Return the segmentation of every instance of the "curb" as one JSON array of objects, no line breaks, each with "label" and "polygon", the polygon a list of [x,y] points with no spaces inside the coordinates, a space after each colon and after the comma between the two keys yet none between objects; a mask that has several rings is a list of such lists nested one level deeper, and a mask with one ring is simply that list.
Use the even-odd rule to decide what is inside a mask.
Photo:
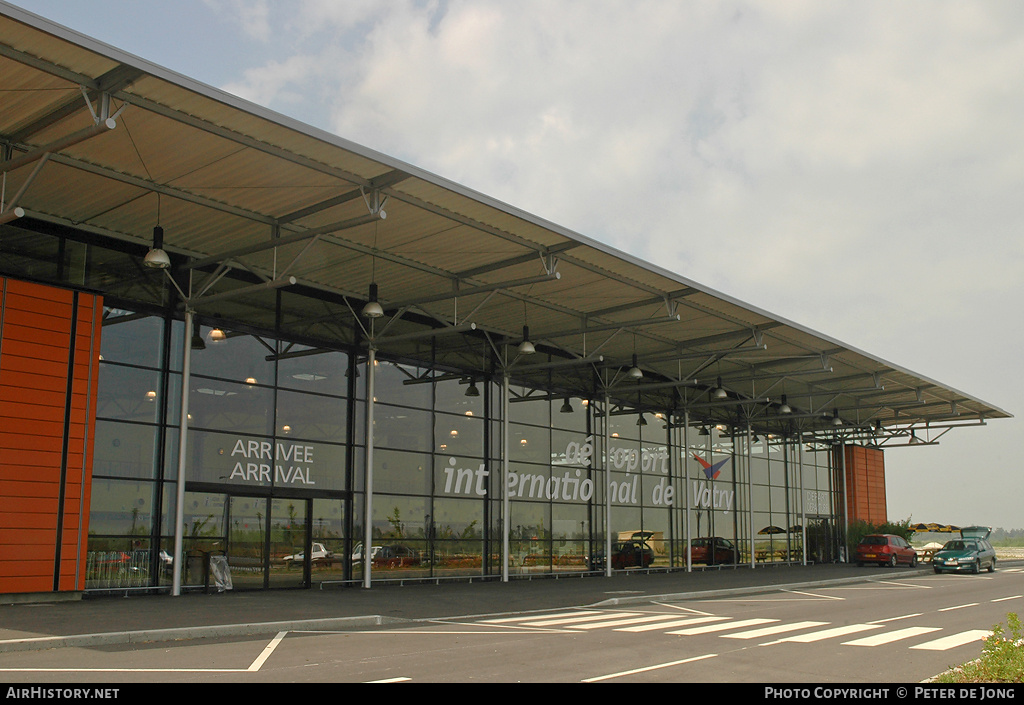
[{"label": "curb", "polygon": [[[705,591],[656,595],[639,595],[617,598],[613,598],[589,605],[593,607],[611,606],[659,600],[683,600],[706,599],[738,595],[758,594],[780,590],[801,588],[824,587],[831,585],[864,582],[870,582],[893,579],[892,575],[865,577],[861,576],[795,583],[789,583],[773,585],[763,585]],[[927,572],[921,569],[916,569],[911,572],[900,573],[901,576],[923,574]]]},{"label": "curb", "polygon": [[151,643],[206,638],[268,634],[286,631],[327,631],[366,626],[380,626],[393,623],[403,623],[411,620],[373,615],[366,616],[273,622],[215,625],[73,635],[23,638],[0,641],[0,653],[73,647],[142,643]]}]

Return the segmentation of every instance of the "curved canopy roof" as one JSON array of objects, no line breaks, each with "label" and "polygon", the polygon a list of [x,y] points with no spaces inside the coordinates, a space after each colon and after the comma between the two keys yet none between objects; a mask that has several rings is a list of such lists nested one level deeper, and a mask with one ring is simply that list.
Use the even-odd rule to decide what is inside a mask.
[{"label": "curved canopy roof", "polygon": [[[0,2],[0,138],[5,200],[0,218],[0,269],[55,229],[121,246],[120,256],[90,263],[95,274],[82,284],[120,300],[150,301],[160,290],[202,316],[256,329],[278,329],[316,349],[372,344],[381,355],[430,364],[431,373],[483,378],[508,370],[514,383],[553,396],[610,397],[621,409],[689,413],[691,421],[746,424],[768,433],[799,430],[907,442],[913,429],[919,440],[1009,414],[978,399],[436,176],[169,71]],[[159,223],[173,265],[170,275],[141,266]],[[374,282],[386,315],[373,321],[358,315]],[[539,354],[517,355],[526,325]],[[643,378],[629,376],[634,354]]]}]

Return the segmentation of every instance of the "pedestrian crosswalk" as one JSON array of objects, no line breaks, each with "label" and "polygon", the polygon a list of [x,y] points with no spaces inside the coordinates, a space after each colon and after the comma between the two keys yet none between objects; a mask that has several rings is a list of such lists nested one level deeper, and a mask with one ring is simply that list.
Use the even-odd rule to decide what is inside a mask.
[{"label": "pedestrian crosswalk", "polygon": [[984,630],[971,630],[942,634],[943,628],[932,626],[917,626],[893,628],[883,622],[834,625],[828,622],[807,620],[786,621],[770,618],[736,618],[706,614],[656,613],[633,611],[581,610],[553,614],[484,619],[478,623],[533,629],[552,629],[576,631],[588,631],[604,629],[628,633],[659,632],[670,636],[691,637],[707,635],[758,643],[765,646],[783,643],[813,643],[836,640],[843,646],[874,647],[902,642],[910,649],[938,651],[950,649],[984,639],[992,632]]}]

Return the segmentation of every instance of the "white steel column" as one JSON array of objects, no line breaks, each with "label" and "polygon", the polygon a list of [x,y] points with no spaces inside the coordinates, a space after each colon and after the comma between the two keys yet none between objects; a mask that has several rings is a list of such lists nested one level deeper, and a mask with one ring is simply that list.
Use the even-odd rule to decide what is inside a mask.
[{"label": "white steel column", "polygon": [[372,521],[373,517],[372,507],[373,485],[374,412],[375,376],[375,349],[371,343],[369,347],[367,362],[366,421],[365,438],[364,502],[364,535],[362,555],[364,573],[363,588],[371,588]]},{"label": "white steel column", "polygon": [[503,375],[502,386],[502,462],[501,485],[501,522],[502,544],[501,558],[502,562],[502,582],[509,582],[510,526],[509,471],[510,467],[509,454],[510,447],[509,436],[509,412],[510,380],[507,369]]},{"label": "white steel column", "polygon": [[838,468],[842,478],[842,501],[841,510],[842,530],[841,543],[839,547],[843,558],[842,562],[848,562],[847,549],[848,526],[849,518],[848,514],[847,479],[845,457],[845,445],[839,442],[836,454],[837,458]]},{"label": "white steel column", "polygon": [[806,514],[806,499],[804,490],[803,450],[802,434],[798,434],[796,444],[798,455],[798,465],[800,494],[801,516],[802,546],[802,564],[807,565],[807,537]]},{"label": "white steel column", "polygon": [[602,465],[604,472],[605,518],[605,575],[609,578],[612,574],[612,556],[611,552],[612,542],[612,519],[611,514],[612,508],[610,466],[610,395],[606,392],[604,396],[604,441]]},{"label": "white steel column", "polygon": [[689,495],[688,457],[689,453],[688,440],[688,433],[689,417],[688,408],[684,412],[682,468],[683,472],[684,490],[684,518],[685,544],[686,556],[685,561],[687,573],[692,571],[692,564],[691,545],[692,541],[690,515],[691,499]]},{"label": "white steel column", "polygon": [[176,597],[181,594],[182,573],[186,564],[183,557],[184,519],[184,508],[186,473],[186,462],[191,353],[191,336],[194,312],[187,306],[185,310],[183,345],[182,383],[180,405],[178,463],[176,493],[174,555],[172,586],[171,594]]},{"label": "white steel column", "polygon": [[752,440],[751,427],[748,420],[746,431],[746,454],[747,491],[748,501],[748,517],[750,540],[750,564],[753,569],[756,563],[755,556],[755,524],[753,518],[754,511],[752,489]]}]

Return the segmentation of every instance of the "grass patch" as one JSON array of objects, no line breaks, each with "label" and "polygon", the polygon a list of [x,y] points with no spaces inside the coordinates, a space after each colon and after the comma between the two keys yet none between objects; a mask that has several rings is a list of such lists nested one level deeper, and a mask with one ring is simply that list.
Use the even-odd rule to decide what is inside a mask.
[{"label": "grass patch", "polygon": [[1007,630],[1001,624],[995,626],[991,635],[985,639],[981,657],[977,660],[952,669],[935,679],[937,683],[1024,683],[1024,629],[1017,614],[1009,613],[1007,619]]}]

